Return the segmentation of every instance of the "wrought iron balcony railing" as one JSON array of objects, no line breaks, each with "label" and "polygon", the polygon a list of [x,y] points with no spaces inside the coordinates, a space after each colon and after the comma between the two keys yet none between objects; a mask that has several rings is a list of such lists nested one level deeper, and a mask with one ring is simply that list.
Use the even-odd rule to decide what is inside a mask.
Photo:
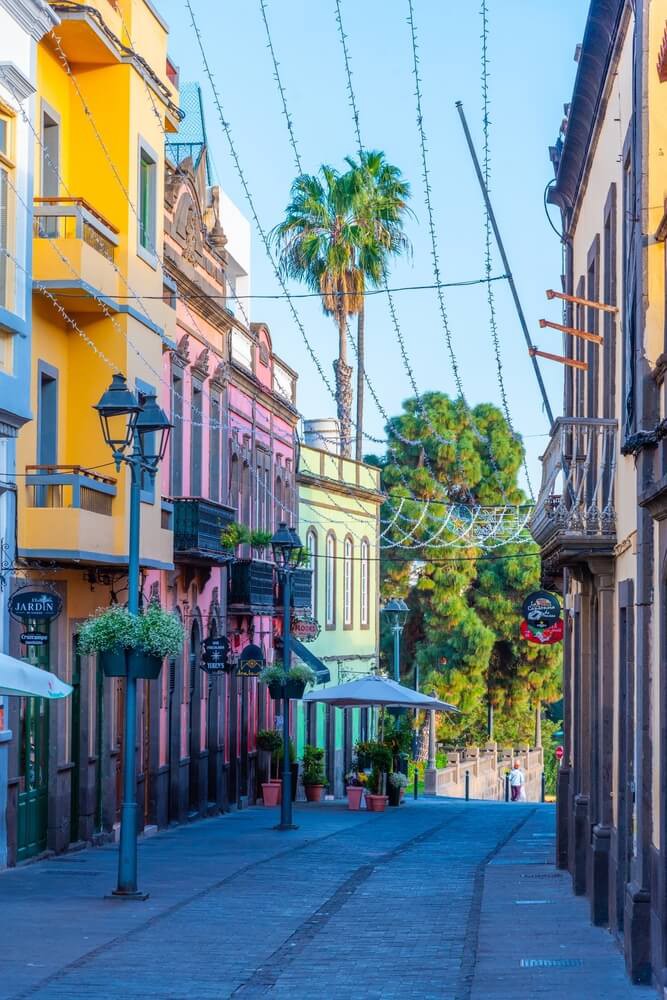
[{"label": "wrought iron balcony railing", "polygon": [[549,444],[542,458],[542,481],[535,511],[529,525],[531,533],[543,551],[556,546],[566,549],[594,548],[598,550],[613,546],[616,532],[616,515],[614,502],[617,443],[617,422],[611,419],[562,417],[555,422]]}]

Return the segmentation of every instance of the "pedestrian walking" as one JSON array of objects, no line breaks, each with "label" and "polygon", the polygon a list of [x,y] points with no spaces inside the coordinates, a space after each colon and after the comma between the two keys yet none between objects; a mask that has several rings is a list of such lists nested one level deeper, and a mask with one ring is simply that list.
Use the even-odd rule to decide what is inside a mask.
[{"label": "pedestrian walking", "polygon": [[511,801],[525,801],[526,797],[525,792],[525,775],[518,760],[515,760],[511,771],[509,777],[511,792]]}]

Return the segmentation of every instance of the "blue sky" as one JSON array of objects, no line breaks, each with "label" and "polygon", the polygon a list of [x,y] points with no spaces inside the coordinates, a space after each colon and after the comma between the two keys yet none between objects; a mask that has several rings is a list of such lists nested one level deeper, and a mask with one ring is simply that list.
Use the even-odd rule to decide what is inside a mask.
[{"label": "blue sky", "polygon": [[[543,191],[552,174],[547,149],[554,142],[575,77],[574,49],[583,34],[587,4],[579,0],[489,0],[489,36],[491,127],[491,194],[535,344],[560,353],[559,335],[538,329],[539,317],[559,319],[558,303],[547,303],[544,289],[560,286],[561,248],[544,215]],[[470,280],[484,275],[483,211],[480,194],[454,104],[462,99],[475,141],[481,153],[481,21],[478,1],[414,0],[414,10],[420,48],[424,119],[443,281]],[[295,169],[262,22],[259,0],[192,0],[216,82],[262,224],[269,229],[282,217]],[[412,206],[418,219],[408,225],[414,256],[393,265],[391,285],[430,284],[433,276],[423,191],[407,0],[341,0],[365,147],[382,149],[412,183]],[[333,0],[267,0],[267,12],[304,168],[313,173],[323,161],[338,165],[356,149]],[[524,434],[533,485],[539,486],[539,456],[547,441],[548,424],[506,282],[495,287],[505,379],[515,428]],[[484,286],[446,291],[446,300],[465,393],[470,404],[500,400]],[[409,291],[395,296],[419,390],[456,391],[434,291]],[[247,215],[247,205],[221,130],[183,0],[155,0],[171,28],[170,54],[180,67],[182,80],[202,81],[210,145],[220,184]],[[305,417],[333,416],[335,409],[283,301],[254,301],[250,316],[269,323],[276,352],[299,372],[298,405]],[[384,296],[369,300],[367,326],[367,369],[381,402],[391,415],[411,393]],[[336,350],[336,330],[313,300],[296,303],[312,343],[328,375]],[[253,293],[280,291],[259,239],[253,236]],[[555,417],[561,412],[562,368],[552,362],[541,363]],[[371,398],[366,398],[366,430],[381,438],[383,422]],[[495,273],[502,273],[496,254]]]}]

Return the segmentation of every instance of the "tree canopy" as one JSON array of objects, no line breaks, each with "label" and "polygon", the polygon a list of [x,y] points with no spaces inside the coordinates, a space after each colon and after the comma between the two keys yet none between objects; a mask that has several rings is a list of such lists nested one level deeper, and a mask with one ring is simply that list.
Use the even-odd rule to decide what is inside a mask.
[{"label": "tree canopy", "polygon": [[[385,549],[382,565],[383,597],[403,596],[411,609],[402,644],[401,666],[404,679],[409,681],[417,664],[422,690],[432,691],[461,708],[462,716],[441,723],[440,738],[476,742],[486,739],[487,685],[495,711],[495,737],[500,741],[532,740],[536,706],[560,697],[561,646],[541,647],[520,638],[521,603],[528,592],[540,588],[540,560],[537,545],[525,536],[489,551],[450,545],[462,533],[474,506],[524,505],[526,501],[517,479],[523,456],[523,444],[512,432],[501,412],[492,404],[480,404],[470,414],[463,402],[435,392],[404,402],[402,415],[392,418],[386,429],[390,445],[386,456],[370,460],[381,466],[384,486],[393,497],[407,498],[389,533],[392,539],[410,546],[421,543],[425,547]],[[397,502],[388,503],[384,519],[391,521]],[[429,501],[428,515],[418,524],[425,505],[420,501]],[[383,638],[383,648],[389,657],[389,634]],[[420,445],[409,445],[400,439],[419,440]],[[435,541],[438,525],[445,526]]]}]

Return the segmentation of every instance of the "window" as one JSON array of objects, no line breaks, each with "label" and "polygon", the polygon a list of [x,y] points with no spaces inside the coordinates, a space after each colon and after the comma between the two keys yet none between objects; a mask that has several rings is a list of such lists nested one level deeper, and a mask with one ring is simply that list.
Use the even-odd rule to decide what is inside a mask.
[{"label": "window", "polygon": [[279,474],[275,477],[274,494],[274,525],[276,530],[283,518],[282,495],[282,480]]},{"label": "window", "polygon": [[353,585],[353,545],[351,537],[347,536],[344,541],[344,565],[343,592],[344,627],[348,628],[352,627],[353,621],[352,599]]},{"label": "window", "polygon": [[203,412],[202,400],[203,396],[201,383],[192,381],[191,407],[191,442],[190,465],[190,497],[202,497],[202,434]]},{"label": "window", "polygon": [[[604,274],[603,299],[605,304],[616,305],[617,291],[617,225],[616,184],[611,184],[605,209],[603,257]],[[607,418],[614,418],[616,414],[616,316],[605,311],[603,321],[603,331],[604,341],[602,349],[604,353],[603,400],[603,415]]]},{"label": "window", "polygon": [[[42,133],[41,192],[43,197],[59,197],[59,164],[60,142],[60,124],[57,116],[53,111],[42,109]],[[53,222],[57,224],[55,218]]]},{"label": "window", "polygon": [[307,534],[306,542],[308,551],[310,558],[309,563],[311,571],[311,596],[310,603],[312,614],[317,618],[317,536],[314,530],[310,529]]},{"label": "window", "polygon": [[[0,170],[0,249],[9,251],[8,232],[8,170],[3,166]],[[9,257],[3,252],[0,256],[0,306],[6,307],[8,303],[7,294],[7,276]]]},{"label": "window", "polygon": [[361,543],[360,552],[360,622],[362,627],[368,627],[369,623],[369,542],[364,538]]},{"label": "window", "polygon": [[183,471],[182,467],[183,451],[183,378],[180,370],[172,370],[172,400],[173,428],[170,438],[170,469],[171,493],[172,497],[180,497],[183,493]]},{"label": "window", "polygon": [[[141,501],[147,503],[155,503],[155,483],[156,477],[150,473],[147,469],[143,468],[141,472]],[[137,378],[136,382],[137,388],[141,396],[148,394],[155,394],[155,388]],[[155,449],[156,441],[156,437],[155,433],[150,433],[145,435],[145,441],[149,454],[153,454]]]},{"label": "window", "polygon": [[[586,359],[588,364],[586,397],[587,395],[586,416],[593,418],[598,417],[598,380],[600,347],[590,340],[587,344]],[[590,301],[599,301],[600,295],[599,276],[600,238],[597,234],[588,253],[586,296]],[[587,319],[586,328],[587,332],[598,335],[599,311],[590,307],[587,311]]]},{"label": "window", "polygon": [[326,582],[326,627],[331,628],[335,627],[335,539],[333,535],[329,534],[326,539],[326,564],[325,568]]},{"label": "window", "polygon": [[37,462],[41,465],[57,465],[57,372],[45,363],[40,363],[38,373],[38,423]]},{"label": "window", "polygon": [[239,460],[237,455],[233,455],[231,460],[230,471],[230,490],[229,505],[233,507],[236,513],[237,520],[240,516],[240,504],[239,499],[240,481]]},{"label": "window", "polygon": [[[145,259],[147,254],[151,263],[155,255],[156,249],[156,203],[157,181],[157,158],[142,142],[139,152],[139,231],[138,235],[140,254]],[[141,253],[142,249],[145,253]]]},{"label": "window", "polygon": [[214,501],[219,501],[220,497],[220,443],[221,401],[219,392],[212,391],[210,395],[210,430],[209,453],[209,498]]}]

